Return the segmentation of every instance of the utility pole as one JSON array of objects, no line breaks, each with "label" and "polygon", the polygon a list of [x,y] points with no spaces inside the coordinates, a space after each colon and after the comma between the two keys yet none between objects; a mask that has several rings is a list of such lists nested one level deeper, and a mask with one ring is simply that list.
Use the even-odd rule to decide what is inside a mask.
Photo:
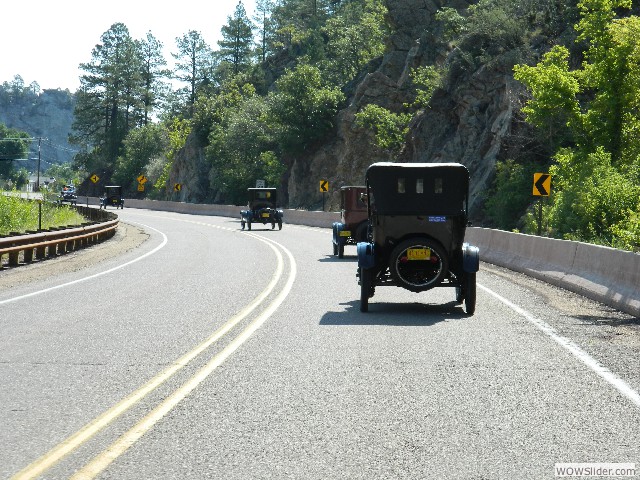
[{"label": "utility pole", "polygon": [[41,142],[42,138],[38,136],[38,154],[37,173],[36,192],[40,192],[40,172],[41,152]]}]

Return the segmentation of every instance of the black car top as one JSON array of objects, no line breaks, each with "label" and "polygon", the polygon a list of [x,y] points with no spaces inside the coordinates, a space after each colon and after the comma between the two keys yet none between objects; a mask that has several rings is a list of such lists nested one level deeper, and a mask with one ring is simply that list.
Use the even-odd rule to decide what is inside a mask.
[{"label": "black car top", "polygon": [[407,163],[377,162],[368,167],[366,174],[366,181],[369,188],[369,200],[373,213],[380,215],[457,215],[466,214],[469,184],[469,174],[467,169],[464,165],[457,163]]},{"label": "black car top", "polygon": [[249,198],[249,207],[253,209],[268,207],[269,208],[275,208],[277,204],[277,188],[248,188]]}]

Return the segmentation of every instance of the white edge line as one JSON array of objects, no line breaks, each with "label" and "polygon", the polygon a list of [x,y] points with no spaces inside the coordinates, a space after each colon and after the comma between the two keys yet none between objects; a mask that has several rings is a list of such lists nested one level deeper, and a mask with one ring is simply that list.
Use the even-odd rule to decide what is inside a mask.
[{"label": "white edge line", "polygon": [[573,355],[579,360],[631,401],[636,406],[640,408],[640,393],[636,392],[629,384],[606,367],[569,339],[561,335],[551,326],[542,320],[534,316],[522,308],[488,288],[478,284],[477,286],[503,303],[520,315],[525,318],[537,328]]},{"label": "white edge line", "polygon": [[168,240],[165,234],[154,228],[147,225],[138,223],[137,224],[155,231],[163,237],[162,243],[152,250],[130,261],[102,272],[51,287],[8,299],[0,301],[0,305],[9,303],[45,293],[76,284],[107,274],[125,267],[141,260],[155,253],[167,244]]}]

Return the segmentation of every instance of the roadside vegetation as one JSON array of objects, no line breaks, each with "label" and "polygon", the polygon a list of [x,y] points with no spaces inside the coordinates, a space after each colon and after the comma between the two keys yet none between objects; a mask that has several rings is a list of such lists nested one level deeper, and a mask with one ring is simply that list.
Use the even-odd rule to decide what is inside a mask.
[{"label": "roadside vegetation", "polygon": [[[37,231],[39,223],[39,202],[18,197],[16,192],[6,192],[0,191],[0,235],[7,235],[13,232],[20,233],[24,233],[28,231]],[[59,205],[50,201],[44,201],[42,204],[42,211],[41,215],[42,229],[47,229],[55,227],[75,225],[79,225],[85,221],[84,217],[78,213],[75,209],[67,205]]]}]

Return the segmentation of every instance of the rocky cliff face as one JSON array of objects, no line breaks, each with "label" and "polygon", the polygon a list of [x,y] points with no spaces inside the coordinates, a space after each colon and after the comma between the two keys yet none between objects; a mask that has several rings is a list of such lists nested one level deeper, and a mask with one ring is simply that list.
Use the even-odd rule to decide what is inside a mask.
[{"label": "rocky cliff face", "polygon": [[480,214],[482,195],[488,188],[492,179],[496,160],[506,155],[518,108],[519,88],[513,78],[510,70],[482,68],[471,72],[452,72],[443,88],[435,92],[430,108],[415,118],[411,124],[407,147],[397,158],[390,158],[374,146],[368,133],[354,127],[354,114],[369,102],[400,112],[403,103],[412,101],[409,85],[410,70],[421,65],[431,65],[435,62],[446,63],[450,53],[445,46],[438,46],[429,36],[437,27],[434,18],[435,11],[445,6],[463,9],[474,3],[463,0],[449,2],[434,0],[387,0],[390,21],[396,32],[390,39],[388,50],[379,66],[362,79],[348,105],[338,116],[335,137],[320,149],[294,161],[288,185],[290,207],[322,207],[318,180],[327,179],[330,183],[331,192],[326,203],[326,210],[339,210],[339,186],[363,184],[366,167],[376,161],[427,162],[459,162],[467,166],[471,175],[471,213],[476,216]]},{"label": "rocky cliff face", "polygon": [[[71,161],[77,148],[68,144],[68,136],[71,131],[75,101],[74,96],[67,90],[57,90],[47,89],[37,95],[25,95],[17,97],[12,97],[7,95],[0,97],[0,122],[11,128],[23,131],[35,138],[42,138],[40,147],[41,165],[41,170],[46,170],[52,163],[62,163]],[[29,158],[38,158],[38,141],[33,141]],[[35,169],[35,161],[21,165],[28,169]]]}]

